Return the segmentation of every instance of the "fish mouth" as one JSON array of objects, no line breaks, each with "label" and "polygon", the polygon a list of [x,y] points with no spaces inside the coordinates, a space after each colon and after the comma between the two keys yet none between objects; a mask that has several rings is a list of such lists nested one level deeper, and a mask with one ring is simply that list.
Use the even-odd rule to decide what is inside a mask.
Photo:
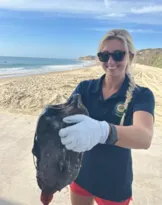
[{"label": "fish mouth", "polygon": [[36,175],[38,185],[40,188],[44,193],[49,193],[47,194],[51,193],[54,193],[61,190],[58,184],[56,183],[52,183],[52,182],[51,180],[44,177],[43,172],[39,172],[41,171],[37,172],[37,177]]}]

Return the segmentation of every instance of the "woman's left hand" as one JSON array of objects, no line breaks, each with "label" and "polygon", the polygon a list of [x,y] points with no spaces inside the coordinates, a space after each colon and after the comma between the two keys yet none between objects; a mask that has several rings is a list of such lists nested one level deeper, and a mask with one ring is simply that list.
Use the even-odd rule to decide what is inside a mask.
[{"label": "woman's left hand", "polygon": [[69,126],[65,128],[63,128],[59,131],[59,135],[61,139],[62,144],[64,144],[68,150],[72,150],[78,152],[84,152],[89,150],[93,148],[96,144],[101,143],[105,143],[106,139],[108,138],[109,132],[109,124],[105,121],[99,121],[91,118],[91,117],[81,114],[77,114],[75,115],[69,116],[64,118],[63,121],[66,123],[76,123],[75,125]]}]

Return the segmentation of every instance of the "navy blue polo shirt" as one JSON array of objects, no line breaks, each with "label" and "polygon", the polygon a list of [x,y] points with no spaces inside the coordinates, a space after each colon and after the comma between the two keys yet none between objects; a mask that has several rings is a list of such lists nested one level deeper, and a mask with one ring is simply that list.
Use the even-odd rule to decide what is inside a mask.
[{"label": "navy blue polo shirt", "polygon": [[[127,199],[132,196],[132,185],[133,179],[131,150],[113,145],[102,144],[98,144],[89,151],[85,151],[84,155],[81,169],[77,178],[75,182],[88,191],[94,195],[107,200],[115,201],[119,202]],[[122,113],[122,105],[126,99],[125,95],[129,85],[129,79],[126,74],[125,79],[119,91],[114,94],[110,97],[108,99],[104,100],[102,93],[102,84],[105,74],[98,79],[85,80],[79,83],[73,93],[77,93],[81,94],[83,103],[85,105],[89,112],[90,117],[99,120],[104,120],[108,122],[114,124],[119,125],[121,119]],[[151,90],[144,87],[138,86],[135,90],[133,96],[132,102],[129,104],[125,119],[124,125],[132,125],[133,121],[133,112],[140,110],[146,111],[150,113],[154,116],[154,109],[155,103],[154,96]]]}]

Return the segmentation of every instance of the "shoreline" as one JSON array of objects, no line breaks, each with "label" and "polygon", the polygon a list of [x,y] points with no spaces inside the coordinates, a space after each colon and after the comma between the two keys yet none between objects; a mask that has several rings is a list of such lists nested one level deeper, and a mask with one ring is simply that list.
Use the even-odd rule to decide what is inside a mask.
[{"label": "shoreline", "polygon": [[[48,64],[50,65],[43,64],[39,66],[36,66],[36,68],[33,64],[33,67],[28,69],[23,66],[23,65],[20,67],[15,67],[16,65],[14,67],[0,68],[0,79],[5,79],[21,77],[35,75],[43,74],[47,73],[60,72],[68,71],[78,69],[83,69],[87,67],[92,66],[96,64],[96,61],[94,60],[79,60],[80,63],[64,64]],[[1,69],[9,69],[9,72],[5,73],[1,72]],[[20,69],[19,72],[16,71],[18,70],[13,71],[12,69],[16,69],[17,68],[17,69],[22,68],[24,69]],[[28,66],[31,67],[31,66],[32,65]]]},{"label": "shoreline", "polygon": [[1,74],[0,77],[0,86],[2,82],[13,81],[11,80],[22,79],[28,77],[41,76],[45,76],[57,74],[67,73],[68,74],[70,72],[81,71],[85,69],[91,68],[99,65],[96,63],[93,64],[88,64],[85,66],[79,67],[75,67],[71,69],[59,70],[54,71],[53,69],[53,71],[38,73],[32,73],[19,75],[15,76],[17,75],[12,76],[12,74],[7,76],[11,76],[9,77],[1,77]]}]

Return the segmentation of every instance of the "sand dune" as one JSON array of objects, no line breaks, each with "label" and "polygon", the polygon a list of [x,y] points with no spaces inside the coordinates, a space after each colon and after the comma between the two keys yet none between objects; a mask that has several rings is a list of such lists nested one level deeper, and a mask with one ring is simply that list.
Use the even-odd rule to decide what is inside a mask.
[{"label": "sand dune", "polygon": [[[40,193],[35,180],[35,171],[31,153],[32,142],[37,116],[41,111],[42,107],[47,104],[51,103],[55,104],[64,102],[71,93],[75,87],[81,80],[99,77],[103,72],[101,68],[97,66],[93,66],[88,68],[51,74],[47,74],[36,76],[31,76],[12,79],[4,79],[0,81],[0,107],[1,111],[0,118],[0,138],[1,142],[0,147],[0,160],[1,164],[0,169],[0,205],[22,205],[41,204],[39,199]],[[148,86],[154,92],[156,101],[155,120],[155,132],[152,145],[149,150],[133,150],[134,176],[134,205],[161,205],[162,199],[162,147],[162,130],[161,126],[162,122],[162,93],[159,88],[162,88],[162,69],[140,65],[135,65],[133,73],[137,83],[141,85]],[[57,193],[52,204],[63,205],[70,205],[69,194],[69,190],[67,186],[61,193]]]}]

